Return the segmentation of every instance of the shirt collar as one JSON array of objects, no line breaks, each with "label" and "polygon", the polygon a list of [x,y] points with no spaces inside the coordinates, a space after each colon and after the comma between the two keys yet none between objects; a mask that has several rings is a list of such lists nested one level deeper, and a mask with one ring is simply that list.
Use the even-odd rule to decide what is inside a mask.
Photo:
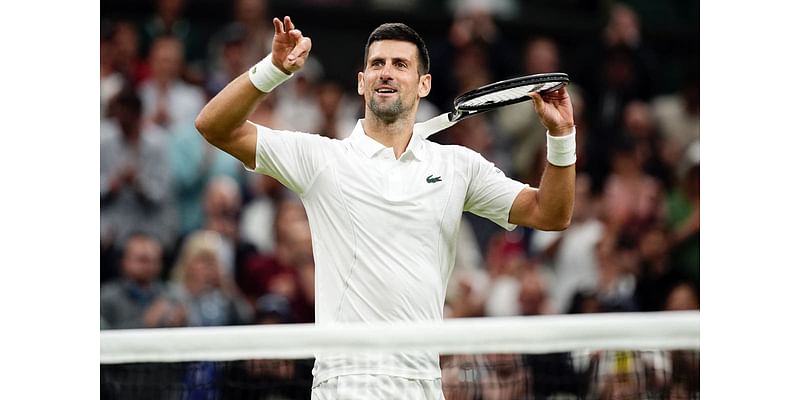
[{"label": "shirt collar", "polygon": [[[357,149],[368,158],[372,158],[387,147],[368,136],[364,132],[362,123],[364,119],[359,119],[356,124],[351,134],[348,138],[356,149]],[[405,152],[417,160],[422,160],[424,156],[424,139],[418,135],[413,134]]]}]

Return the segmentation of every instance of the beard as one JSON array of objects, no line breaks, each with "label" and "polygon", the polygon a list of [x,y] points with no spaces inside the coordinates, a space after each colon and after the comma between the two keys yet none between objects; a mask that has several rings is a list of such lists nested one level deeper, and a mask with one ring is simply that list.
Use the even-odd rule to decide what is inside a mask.
[{"label": "beard", "polygon": [[381,103],[376,100],[375,95],[369,99],[368,105],[369,109],[381,120],[387,123],[395,122],[398,119],[407,111],[403,106],[399,95],[393,102],[387,103]]}]

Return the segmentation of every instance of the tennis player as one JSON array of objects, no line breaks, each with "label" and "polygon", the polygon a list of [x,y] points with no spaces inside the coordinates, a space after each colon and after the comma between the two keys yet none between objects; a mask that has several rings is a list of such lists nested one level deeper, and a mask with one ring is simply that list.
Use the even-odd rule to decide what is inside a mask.
[{"label": "tennis player", "polygon": [[[418,102],[432,90],[428,51],[420,35],[404,24],[382,24],[371,33],[366,44],[363,72],[357,73],[358,93],[365,99],[365,118],[356,121],[351,135],[343,141],[308,133],[275,130],[246,120],[266,94],[303,67],[313,43],[288,18],[273,20],[275,32],[271,54],[237,78],[208,103],[196,119],[196,127],[210,143],[239,159],[249,170],[272,176],[300,196],[307,212],[311,228],[316,269],[315,310],[317,324],[430,321],[442,321],[445,291],[454,261],[456,239],[462,212],[467,211],[489,219],[510,231],[520,224],[542,230],[563,230],[570,224],[575,186],[575,134],[571,101],[565,89],[543,95],[533,94],[534,110],[548,130],[549,162],[538,190],[509,178],[479,154],[465,147],[439,145],[413,133]],[[443,399],[438,354],[427,352],[393,354],[328,354],[316,357],[312,399]]]}]

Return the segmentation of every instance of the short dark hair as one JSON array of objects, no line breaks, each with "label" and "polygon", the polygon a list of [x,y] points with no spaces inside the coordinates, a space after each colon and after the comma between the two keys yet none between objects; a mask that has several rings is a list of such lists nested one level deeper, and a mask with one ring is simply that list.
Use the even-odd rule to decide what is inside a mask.
[{"label": "short dark hair", "polygon": [[375,29],[370,35],[367,41],[364,52],[364,66],[366,69],[369,46],[374,42],[385,40],[395,40],[409,42],[416,45],[418,52],[420,64],[418,68],[420,75],[428,73],[430,66],[430,57],[426,46],[423,40],[417,32],[408,26],[402,23],[384,23]]}]

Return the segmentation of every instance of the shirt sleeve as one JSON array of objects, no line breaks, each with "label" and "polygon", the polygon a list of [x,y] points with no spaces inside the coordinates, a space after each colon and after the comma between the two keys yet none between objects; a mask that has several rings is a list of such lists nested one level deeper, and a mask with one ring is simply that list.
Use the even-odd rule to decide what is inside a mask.
[{"label": "shirt sleeve", "polygon": [[319,135],[293,131],[275,130],[256,124],[257,130],[256,164],[254,169],[246,168],[247,170],[271,176],[276,179],[289,189],[301,196],[307,191],[326,164],[325,152],[333,150],[333,140]]},{"label": "shirt sleeve", "polygon": [[478,153],[467,149],[468,179],[469,179],[465,201],[464,210],[488,219],[509,231],[514,230],[517,225],[509,223],[509,214],[514,201],[519,193],[525,188],[530,186],[507,177],[501,170]]}]

